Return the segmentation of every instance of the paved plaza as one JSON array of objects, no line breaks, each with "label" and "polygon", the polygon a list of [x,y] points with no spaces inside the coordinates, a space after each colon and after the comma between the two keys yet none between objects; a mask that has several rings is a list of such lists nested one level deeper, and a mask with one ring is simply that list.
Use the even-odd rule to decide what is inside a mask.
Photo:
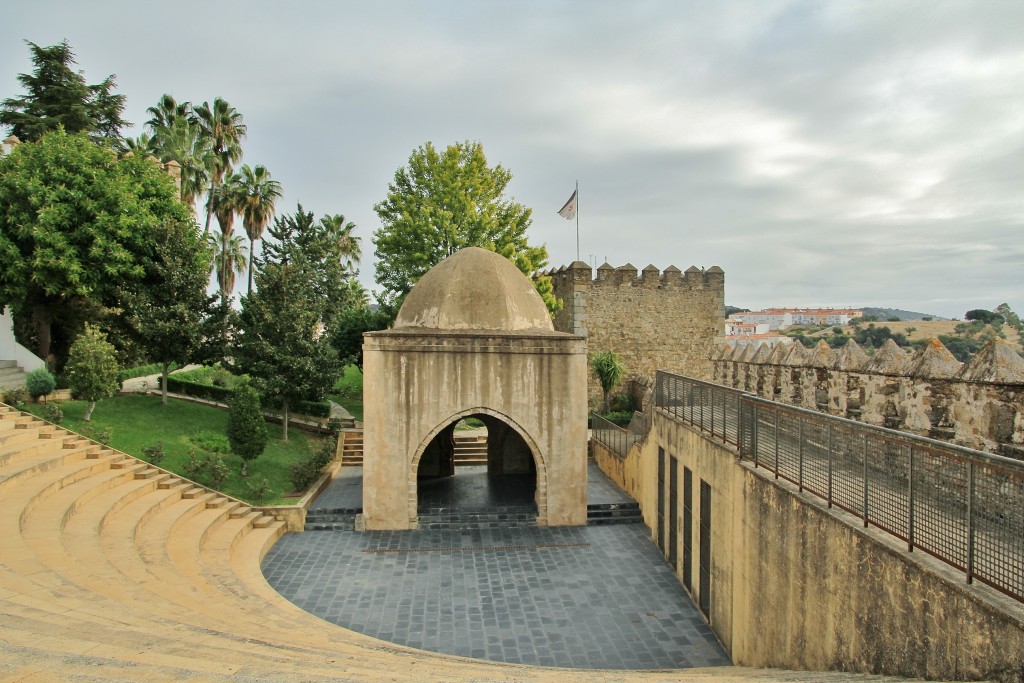
[{"label": "paved plaza", "polygon": [[[581,668],[639,669],[729,665],[726,654],[649,537],[649,529],[640,523],[607,526],[358,532],[346,531],[314,531],[284,536],[268,553],[262,567],[269,584],[298,606],[335,624],[381,639],[426,650],[504,662]],[[450,502],[454,486],[468,496],[459,501],[473,508],[498,500],[507,504],[517,499],[512,491],[495,492],[473,468],[461,468],[433,500]],[[313,507],[358,508],[354,481],[358,474],[353,468],[338,479]],[[629,498],[592,466],[589,491],[593,502],[615,502]]]}]

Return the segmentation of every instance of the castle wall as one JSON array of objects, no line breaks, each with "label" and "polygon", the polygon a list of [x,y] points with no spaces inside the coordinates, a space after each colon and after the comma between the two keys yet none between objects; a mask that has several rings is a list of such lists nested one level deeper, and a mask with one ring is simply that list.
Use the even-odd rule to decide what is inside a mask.
[{"label": "castle wall", "polygon": [[[642,379],[648,384],[659,368],[709,380],[713,371],[711,356],[716,344],[724,335],[724,271],[716,266],[703,271],[693,266],[684,272],[671,265],[662,272],[651,265],[639,272],[630,264],[617,268],[606,264],[597,269],[596,278],[588,264],[577,262],[547,274],[552,278],[555,295],[564,301],[564,307],[554,320],[555,330],[587,336],[588,353],[612,350],[619,354],[626,369],[626,379]],[[591,373],[588,389],[591,407],[599,405],[601,398],[600,385]]]}]

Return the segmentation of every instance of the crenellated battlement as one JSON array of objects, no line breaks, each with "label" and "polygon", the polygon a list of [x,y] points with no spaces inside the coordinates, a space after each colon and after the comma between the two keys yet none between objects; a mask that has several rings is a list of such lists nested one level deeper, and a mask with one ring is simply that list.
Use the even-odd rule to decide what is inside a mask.
[{"label": "crenellated battlement", "polygon": [[685,272],[671,264],[662,271],[651,263],[640,271],[630,263],[617,267],[604,263],[594,271],[587,263],[577,261],[566,266],[538,272],[535,276],[550,276],[556,286],[587,285],[602,287],[679,288],[704,289],[724,286],[724,272],[718,265],[703,270],[691,265]]},{"label": "crenellated battlement", "polygon": [[[564,307],[554,320],[556,330],[587,336],[589,353],[612,350],[622,358],[628,378],[652,380],[657,369],[668,369],[695,377],[710,379],[712,370],[710,355],[716,343],[724,334],[725,273],[719,266],[703,269],[692,266],[683,271],[672,264],[662,270],[651,264],[639,271],[630,263],[615,267],[606,263],[594,269],[579,260],[568,265],[537,273],[535,277],[550,276],[554,295],[563,301]],[[600,389],[592,376],[590,386],[592,406],[600,396]]]}]

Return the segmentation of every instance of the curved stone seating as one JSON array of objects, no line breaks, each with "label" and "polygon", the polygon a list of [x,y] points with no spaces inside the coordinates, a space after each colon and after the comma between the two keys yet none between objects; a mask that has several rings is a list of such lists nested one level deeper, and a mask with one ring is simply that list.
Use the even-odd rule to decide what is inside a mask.
[{"label": "curved stone seating", "polygon": [[[15,680],[59,680],[88,674],[88,680],[170,680],[174,679],[317,680],[516,681],[679,680],[680,672],[616,672],[578,671],[498,664],[417,651],[366,637],[320,620],[283,599],[265,581],[259,568],[263,555],[284,532],[284,525],[241,503],[67,431],[0,405],[0,673],[13,672]],[[688,680],[804,680],[807,675],[728,668],[685,671]],[[825,679],[842,680],[843,675],[825,675]]]}]

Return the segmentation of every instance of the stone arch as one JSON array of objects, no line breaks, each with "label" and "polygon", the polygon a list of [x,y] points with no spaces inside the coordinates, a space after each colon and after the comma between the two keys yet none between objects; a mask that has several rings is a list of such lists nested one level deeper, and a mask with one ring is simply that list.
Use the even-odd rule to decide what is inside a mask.
[{"label": "stone arch", "polygon": [[524,428],[508,415],[493,409],[484,407],[475,407],[458,411],[441,420],[420,442],[417,446],[407,471],[408,493],[408,510],[410,522],[417,518],[418,491],[417,474],[421,459],[430,443],[446,428],[453,423],[474,415],[486,415],[501,421],[516,432],[523,440],[531,452],[536,470],[536,488],[535,501],[540,525],[546,524],[547,516],[547,485],[548,473],[544,455],[534,439]]}]

